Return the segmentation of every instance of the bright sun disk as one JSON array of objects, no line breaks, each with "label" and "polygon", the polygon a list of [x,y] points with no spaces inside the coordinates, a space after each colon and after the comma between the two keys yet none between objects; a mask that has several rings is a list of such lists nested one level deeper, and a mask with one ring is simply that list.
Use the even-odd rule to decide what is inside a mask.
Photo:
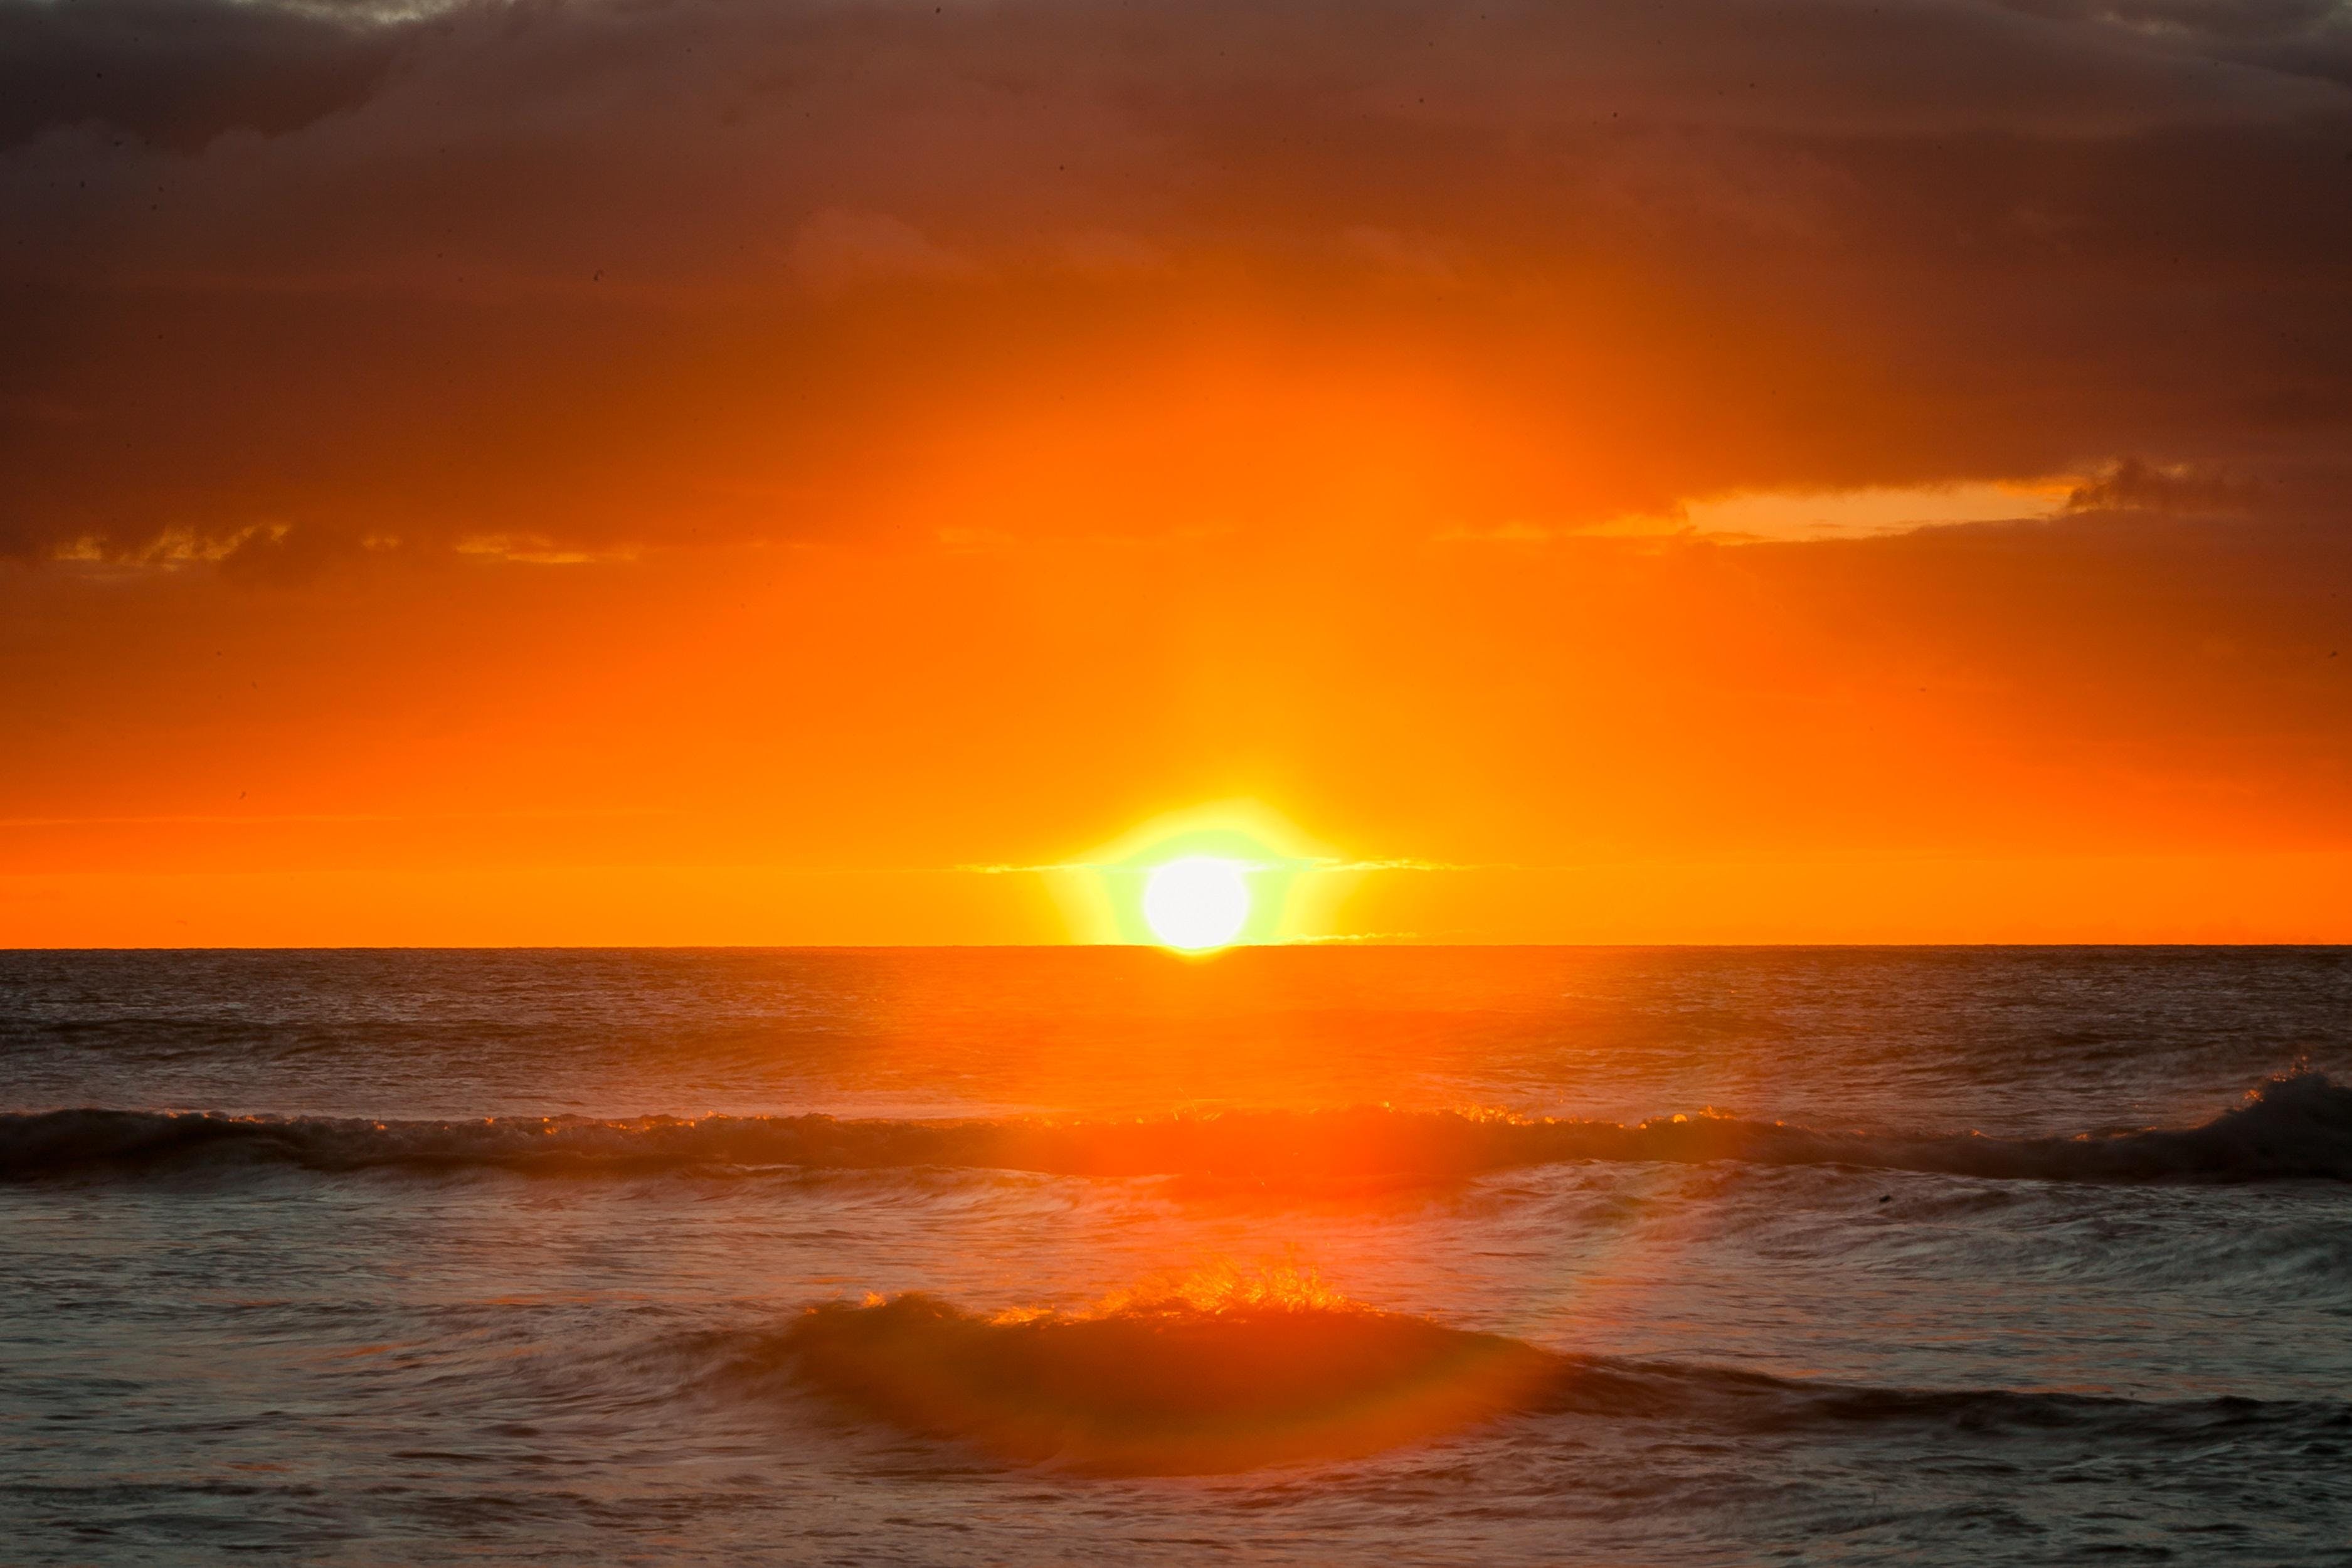
[{"label": "bright sun disk", "polygon": [[1154,936],[1167,947],[1186,951],[1202,951],[1229,944],[1240,933],[1250,914],[1251,896],[1245,880],[1246,866],[1235,860],[1206,856],[1189,856],[1156,867],[1148,876],[1142,900],[1142,913]]}]

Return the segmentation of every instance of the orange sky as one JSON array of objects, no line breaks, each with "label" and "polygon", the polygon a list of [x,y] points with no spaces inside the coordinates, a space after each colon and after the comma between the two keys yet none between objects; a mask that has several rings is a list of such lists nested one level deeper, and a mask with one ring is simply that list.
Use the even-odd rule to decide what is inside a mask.
[{"label": "orange sky", "polygon": [[1317,935],[1462,941],[2352,940],[2352,30],[2326,7],[1668,5],[1643,8],[1035,4],[362,8],[0,1],[0,944],[1034,942],[1072,934],[1041,873],[1170,810],[1248,799],[1362,871]]}]

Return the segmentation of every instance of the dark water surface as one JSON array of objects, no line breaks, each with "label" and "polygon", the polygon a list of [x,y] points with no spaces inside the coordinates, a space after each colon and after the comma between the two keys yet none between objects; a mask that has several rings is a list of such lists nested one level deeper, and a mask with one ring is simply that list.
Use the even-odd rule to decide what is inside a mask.
[{"label": "dark water surface", "polygon": [[1247,950],[1197,963],[1130,949],[740,952],[0,953],[0,1557],[15,1563],[2352,1563],[2352,957],[2346,950]]}]

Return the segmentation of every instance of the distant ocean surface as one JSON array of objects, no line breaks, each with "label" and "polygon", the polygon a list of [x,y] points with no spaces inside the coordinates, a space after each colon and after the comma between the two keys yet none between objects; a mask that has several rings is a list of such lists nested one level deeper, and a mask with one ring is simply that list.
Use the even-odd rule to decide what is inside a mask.
[{"label": "distant ocean surface", "polygon": [[1675,950],[1273,948],[1192,962],[1140,950],[0,953],[0,1552],[5,1563],[2352,1563],[2352,951],[2331,949]]}]

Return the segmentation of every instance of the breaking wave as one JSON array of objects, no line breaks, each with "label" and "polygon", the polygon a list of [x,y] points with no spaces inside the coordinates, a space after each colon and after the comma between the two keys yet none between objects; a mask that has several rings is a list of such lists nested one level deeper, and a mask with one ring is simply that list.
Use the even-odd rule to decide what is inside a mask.
[{"label": "breaking wave", "polygon": [[1003,1458],[1108,1473],[1194,1473],[1239,1470],[1274,1462],[1358,1456],[1427,1437],[1527,1405],[1553,1371],[1552,1357],[1518,1341],[1342,1303],[1306,1305],[1276,1300],[1213,1307],[1178,1297],[1123,1302],[1089,1314],[971,1314],[934,1298],[913,1293],[888,1300],[812,1308],[771,1343],[813,1389],[852,1412],[924,1436],[964,1440]]},{"label": "breaking wave", "polygon": [[1333,1300],[1254,1299],[1219,1303],[1184,1295],[1121,1299],[1087,1313],[973,1313],[929,1295],[814,1306],[779,1329],[709,1334],[698,1347],[701,1384],[761,1397],[777,1374],[792,1378],[851,1415],[929,1437],[961,1441],[1002,1459],[1112,1474],[1213,1473],[1288,1462],[1353,1458],[1507,1417],[1694,1424],[1723,1439],[1841,1431],[1864,1442],[1893,1428],[2047,1435],[2150,1451],[2194,1447],[2262,1430],[2332,1447],[2352,1437],[2352,1404],[2231,1398],[2158,1403],[2091,1394],[2000,1390],[1937,1391],[1816,1383],[1719,1368],[1561,1354],[1515,1339]]},{"label": "breaking wave", "polygon": [[1635,1124],[1376,1108],[1310,1111],[1232,1111],[1125,1121],[839,1120],[826,1115],[682,1119],[489,1118],[464,1121],[299,1119],[88,1109],[0,1115],[0,1181],[270,1164],[320,1172],[492,1168],[548,1174],[707,1173],[779,1168],[862,1170],[934,1166],[1093,1176],[1191,1175],[1295,1187],[1454,1180],[1514,1167],[1577,1161],[1832,1165],[2005,1179],[2125,1182],[2243,1182],[2299,1178],[2352,1180],[2352,1089],[2309,1071],[2271,1079],[2236,1107],[2194,1127],[2030,1138],[1827,1131],[1706,1114],[1656,1119]]}]

